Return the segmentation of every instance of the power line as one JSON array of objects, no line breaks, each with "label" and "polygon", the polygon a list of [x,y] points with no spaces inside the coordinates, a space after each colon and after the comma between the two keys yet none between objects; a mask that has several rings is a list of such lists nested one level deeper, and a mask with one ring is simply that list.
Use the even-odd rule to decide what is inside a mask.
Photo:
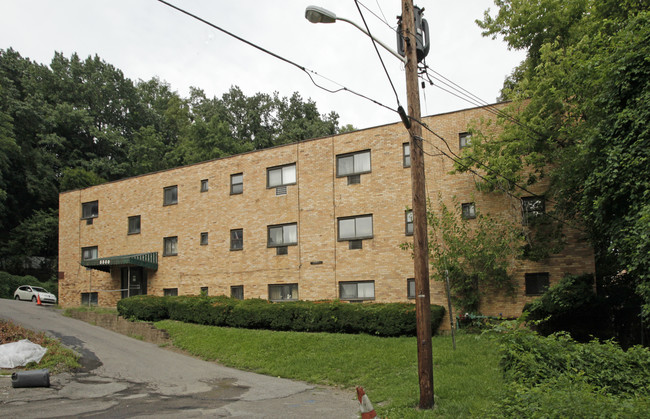
[{"label": "power line", "polygon": [[[455,163],[465,167],[457,154],[452,151],[446,139],[435,132],[422,121],[414,120],[415,122],[420,124],[425,129],[437,137],[444,142],[449,151],[454,157],[452,157],[430,141],[423,138],[419,138],[424,142],[426,142],[435,148],[443,155],[451,160]],[[533,197],[546,199],[546,197],[536,194],[524,187],[477,161],[482,166],[487,170],[506,180],[513,185],[529,194]],[[584,233],[588,233],[585,230],[570,223],[549,213],[544,214],[553,219],[574,229]],[[466,169],[467,170],[487,183],[491,184],[491,182],[482,175],[467,166]],[[511,197],[521,202],[522,201],[521,197],[517,197],[507,190],[503,188],[498,188]],[[421,149],[424,153],[430,156],[438,156],[427,152],[422,147]],[[550,203],[555,201],[548,199]]]},{"label": "power line", "polygon": [[396,27],[391,26],[387,21],[387,20],[380,5],[378,1],[376,0],[377,7],[379,8],[381,15],[382,13],[382,17],[381,17],[374,12],[368,7],[366,5],[359,1],[359,4],[369,12],[393,31],[396,32]]},{"label": "power line", "polygon": [[[172,4],[164,0],[156,0],[159,2],[186,15],[195,19],[234,38],[273,57],[293,66],[305,72],[315,86],[330,93],[336,93],[341,91],[345,91],[360,97],[394,112],[399,113],[398,111],[387,106],[369,97],[352,90],[321,75],[316,72],[296,63],[293,61],[279,55],[241,37],[206,20],[194,14]],[[316,82],[312,76],[312,74],[316,75],[340,86],[340,88],[333,90],[320,85]]]},{"label": "power line", "polygon": [[355,4],[361,17],[365,27],[372,42],[374,48],[377,54],[387,77],[394,93],[397,103],[398,107],[402,107],[400,105],[399,97],[397,93],[391,78],[387,70],[383,60],[376,45],[375,40],[371,33],[364,16],[360,8],[358,0],[355,0]]}]

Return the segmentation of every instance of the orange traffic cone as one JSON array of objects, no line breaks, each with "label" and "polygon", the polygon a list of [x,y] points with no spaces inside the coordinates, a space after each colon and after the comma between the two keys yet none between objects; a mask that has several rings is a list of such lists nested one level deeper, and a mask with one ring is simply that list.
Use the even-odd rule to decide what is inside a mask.
[{"label": "orange traffic cone", "polygon": [[358,399],[360,403],[361,417],[363,419],[371,419],[376,417],[377,415],[368,397],[362,387],[356,387]]},{"label": "orange traffic cone", "polygon": [[40,297],[40,294],[37,293],[37,300],[36,305],[42,305]]}]

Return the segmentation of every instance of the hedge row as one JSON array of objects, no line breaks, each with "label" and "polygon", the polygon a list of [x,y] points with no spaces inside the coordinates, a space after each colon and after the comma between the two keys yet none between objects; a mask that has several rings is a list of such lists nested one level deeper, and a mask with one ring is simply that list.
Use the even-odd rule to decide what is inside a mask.
[{"label": "hedge row", "polygon": [[[260,299],[239,300],[226,297],[186,296],[165,297],[151,296],[136,296],[118,301],[117,307],[119,314],[126,318],[148,321],[156,321],[168,319],[191,323],[218,326],[285,331],[343,333],[363,333],[380,336],[412,336],[416,334],[416,324],[415,305],[406,303],[393,303],[353,304],[336,301],[312,302],[303,301],[275,303]],[[432,332],[437,331],[445,311],[442,306],[431,305]]]},{"label": "hedge row", "polygon": [[54,281],[42,282],[30,275],[24,276],[13,275],[4,271],[0,271],[0,298],[4,298],[13,299],[14,292],[19,286],[26,285],[30,285],[42,287],[54,294],[58,296],[58,283]]}]

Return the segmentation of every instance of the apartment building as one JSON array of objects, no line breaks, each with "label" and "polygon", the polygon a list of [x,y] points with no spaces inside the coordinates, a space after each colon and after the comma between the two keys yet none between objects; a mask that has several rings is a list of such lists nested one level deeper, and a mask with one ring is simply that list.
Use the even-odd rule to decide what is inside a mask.
[{"label": "apartment building", "polygon": [[[348,301],[405,302],[414,300],[413,264],[410,252],[399,249],[401,244],[412,240],[410,154],[407,131],[400,122],[377,127],[261,150],[121,180],[61,194],[59,217],[59,302],[64,306],[87,304],[114,306],[119,299],[138,294],[163,295],[227,295],[239,298],[260,298],[275,301],[339,299]],[[427,195],[436,202],[439,195],[447,205],[461,204],[464,216],[471,218],[478,207],[482,212],[505,217],[522,217],[522,203],[505,195],[479,193],[472,174],[450,174],[454,162],[437,150],[449,147],[457,154],[472,141],[466,133],[470,121],[494,116],[484,107],[425,117],[425,121],[445,141],[425,131],[425,162]],[[481,304],[483,314],[513,316],[520,315],[523,305],[567,273],[595,272],[593,251],[576,230],[565,229],[567,243],[562,252],[542,262],[514,261],[511,269],[519,285],[515,297],[488,292]],[[443,283],[431,280],[431,303],[446,305]],[[542,211],[550,204],[536,197],[523,199],[524,211]]]}]

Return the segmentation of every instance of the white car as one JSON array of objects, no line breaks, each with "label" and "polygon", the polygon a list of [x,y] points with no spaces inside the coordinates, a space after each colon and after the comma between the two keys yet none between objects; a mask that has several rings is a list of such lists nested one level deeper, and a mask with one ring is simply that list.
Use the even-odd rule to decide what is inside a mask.
[{"label": "white car", "polygon": [[36,303],[37,299],[37,296],[40,296],[40,301],[43,303],[48,303],[57,304],[57,297],[53,294],[49,292],[45,289],[41,287],[32,286],[28,285],[23,285],[18,288],[14,293],[14,300],[30,300]]}]

